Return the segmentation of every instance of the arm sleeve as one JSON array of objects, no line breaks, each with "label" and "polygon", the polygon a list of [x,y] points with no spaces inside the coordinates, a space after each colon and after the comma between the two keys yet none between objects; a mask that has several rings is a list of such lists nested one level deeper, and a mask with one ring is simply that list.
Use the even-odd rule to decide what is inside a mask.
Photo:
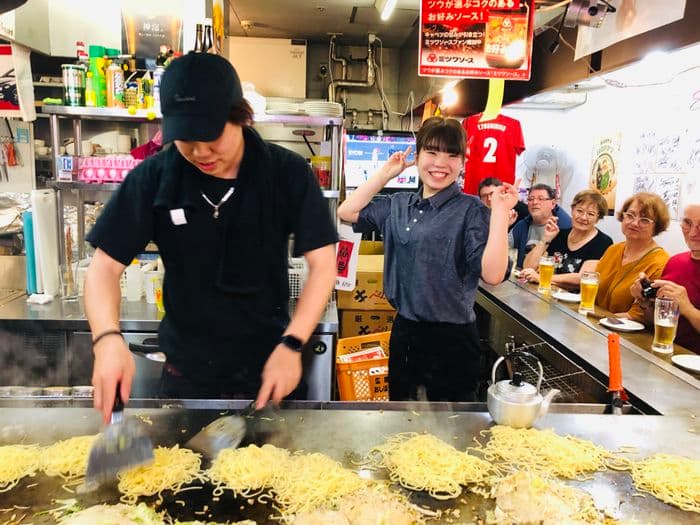
[{"label": "arm sleeve", "polygon": [[288,194],[291,199],[290,212],[291,230],[294,235],[294,256],[298,257],[305,253],[327,245],[336,243],[338,239],[337,231],[331,219],[328,201],[324,198],[317,181],[305,160],[298,156],[291,156],[288,161],[288,165],[282,168],[288,175]]},{"label": "arm sleeve", "polygon": [[153,202],[157,187],[158,174],[153,162],[147,161],[140,164],[130,172],[116,192],[108,202],[95,224],[86,237],[87,241],[95,248],[99,248],[116,260],[125,265],[130,264],[134,257],[144,249],[148,242],[154,239],[154,215]]},{"label": "arm sleeve", "polygon": [[518,120],[514,120],[514,126],[513,130],[514,136],[514,146],[515,154],[519,155],[526,149],[525,147],[524,138],[520,122]]},{"label": "arm sleeve", "polygon": [[374,198],[367,206],[361,210],[357,221],[353,226],[353,230],[357,233],[368,233],[374,231],[383,233],[386,221],[391,211],[391,198]]}]

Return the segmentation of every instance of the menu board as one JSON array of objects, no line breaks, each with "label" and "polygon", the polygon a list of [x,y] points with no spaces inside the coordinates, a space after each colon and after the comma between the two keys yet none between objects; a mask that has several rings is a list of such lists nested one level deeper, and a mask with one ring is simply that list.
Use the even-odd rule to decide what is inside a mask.
[{"label": "menu board", "polygon": [[516,80],[530,80],[534,17],[534,0],[421,0],[420,20],[418,74],[422,76],[489,78]]}]

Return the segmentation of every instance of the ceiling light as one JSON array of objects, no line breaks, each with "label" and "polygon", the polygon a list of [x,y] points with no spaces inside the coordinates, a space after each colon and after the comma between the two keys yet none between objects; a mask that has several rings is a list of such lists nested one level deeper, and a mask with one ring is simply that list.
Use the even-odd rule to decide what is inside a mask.
[{"label": "ceiling light", "polygon": [[375,0],[375,7],[380,14],[381,21],[387,21],[390,17],[396,5],[397,0]]}]

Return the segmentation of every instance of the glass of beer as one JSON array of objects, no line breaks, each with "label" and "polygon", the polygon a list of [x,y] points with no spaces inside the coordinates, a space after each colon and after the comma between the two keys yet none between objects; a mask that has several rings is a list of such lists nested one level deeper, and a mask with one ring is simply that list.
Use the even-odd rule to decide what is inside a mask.
[{"label": "glass of beer", "polygon": [[652,351],[660,354],[664,354],[668,355],[673,353],[673,344],[676,334],[679,316],[679,305],[675,300],[668,298],[658,298],[655,300],[654,317],[654,338],[652,346]]},{"label": "glass of beer", "polygon": [[595,301],[599,285],[599,272],[582,272],[580,283],[580,304],[578,310],[580,314],[584,315],[595,312]]},{"label": "glass of beer", "polygon": [[538,292],[546,294],[551,293],[551,284],[554,271],[554,257],[550,256],[542,256],[539,261],[539,283]]}]

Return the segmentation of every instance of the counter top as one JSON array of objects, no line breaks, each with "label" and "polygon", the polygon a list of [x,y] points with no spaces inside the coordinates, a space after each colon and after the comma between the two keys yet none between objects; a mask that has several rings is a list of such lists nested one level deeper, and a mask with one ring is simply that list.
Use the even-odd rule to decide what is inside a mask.
[{"label": "counter top", "polygon": [[[608,366],[607,335],[612,332],[574,310],[552,299],[541,296],[527,286],[514,281],[508,281],[496,286],[480,283],[480,293],[477,302],[490,301],[509,315],[535,333],[569,358],[585,362],[588,369],[596,375],[608,379]],[[620,334],[621,348],[621,363],[624,387],[630,395],[648,405],[660,414],[684,416],[700,413],[700,380],[654,355],[649,350],[638,345],[640,339],[627,338],[627,334]]]},{"label": "counter top", "polygon": [[[46,305],[27,304],[27,296],[22,296],[0,305],[0,326],[22,328],[29,328],[35,323],[40,323],[42,328],[46,330],[87,331],[89,327],[84,311],[82,297],[77,301],[68,302],[56,299]],[[155,304],[150,304],[145,301],[131,302],[122,299],[121,305],[120,326],[123,331],[156,332],[163,314],[159,313]],[[330,303],[317,327],[315,333],[338,333],[338,317],[335,303]],[[294,303],[290,301],[290,314],[294,309]]]}]

